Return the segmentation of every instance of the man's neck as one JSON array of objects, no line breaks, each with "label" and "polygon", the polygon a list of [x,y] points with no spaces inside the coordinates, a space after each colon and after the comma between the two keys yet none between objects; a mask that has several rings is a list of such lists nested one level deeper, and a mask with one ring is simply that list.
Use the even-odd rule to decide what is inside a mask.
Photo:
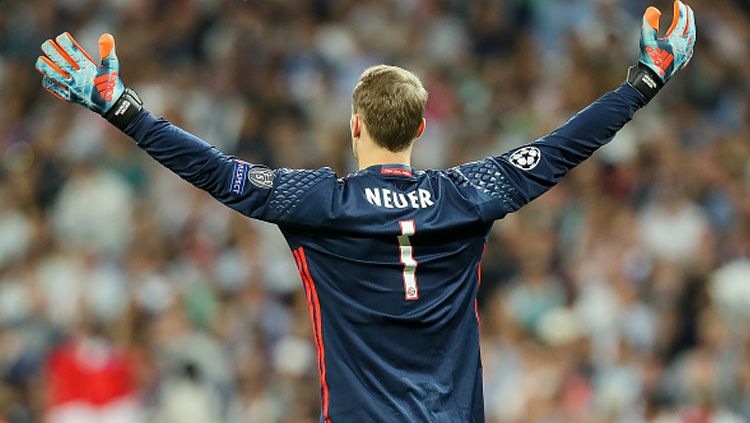
[{"label": "man's neck", "polygon": [[376,165],[391,164],[397,164],[409,166],[411,165],[411,148],[401,152],[392,152],[386,149],[378,148],[380,149],[373,149],[362,154],[358,161],[358,165],[360,170]]},{"label": "man's neck", "polygon": [[407,160],[373,160],[371,161],[361,161],[359,164],[359,170],[366,169],[373,166],[382,165],[401,165],[410,166],[410,162]]}]

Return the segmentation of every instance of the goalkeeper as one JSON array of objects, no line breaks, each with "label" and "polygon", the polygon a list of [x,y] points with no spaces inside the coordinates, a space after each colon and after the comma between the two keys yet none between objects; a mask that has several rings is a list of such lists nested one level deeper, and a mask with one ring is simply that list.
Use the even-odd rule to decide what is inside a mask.
[{"label": "goalkeeper", "polygon": [[134,139],[138,146],[178,175],[240,213],[278,225],[292,250],[304,286],[318,359],[321,401],[321,422],[484,422],[482,379],[476,299],[480,280],[480,259],[492,224],[555,186],[565,174],[603,146],[691,60],[696,33],[693,11],[680,1],[674,3],[674,21],[663,37],[658,35],[660,11],[650,6],[643,17],[640,60],[628,70],[626,83],[601,97],[551,134],[508,152],[445,170],[419,170],[410,166],[412,146],[424,131],[427,93],[417,77],[402,68],[380,65],[364,71],[354,91],[350,124],[353,151],[360,171],[340,179],[330,169],[306,170],[272,169],[224,155],[208,143],[149,113],[135,92],[123,85],[113,37],[105,33],[99,40],[100,61],[93,60],[67,32],[44,43],[36,67],[43,75],[43,87],[62,100],[77,103],[99,114]]}]

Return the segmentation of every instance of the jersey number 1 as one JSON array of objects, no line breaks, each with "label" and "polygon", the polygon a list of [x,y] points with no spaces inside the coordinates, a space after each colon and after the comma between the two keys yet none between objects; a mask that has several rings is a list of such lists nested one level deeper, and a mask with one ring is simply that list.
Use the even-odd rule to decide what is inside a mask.
[{"label": "jersey number 1", "polygon": [[416,274],[417,262],[413,256],[413,248],[411,245],[409,237],[415,234],[416,230],[415,220],[407,220],[405,221],[399,221],[401,231],[401,235],[397,237],[398,239],[400,254],[400,260],[404,267],[403,272],[403,277],[406,300],[417,300],[419,297]]}]

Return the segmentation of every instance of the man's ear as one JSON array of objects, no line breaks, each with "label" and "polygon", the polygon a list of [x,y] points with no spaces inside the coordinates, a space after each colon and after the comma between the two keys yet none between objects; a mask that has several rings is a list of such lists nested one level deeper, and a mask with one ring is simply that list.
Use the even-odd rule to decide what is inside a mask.
[{"label": "man's ear", "polygon": [[418,139],[422,136],[426,127],[426,120],[427,119],[423,118],[418,129],[417,133],[415,138]]},{"label": "man's ear", "polygon": [[361,134],[361,124],[360,117],[355,113],[353,114],[352,115],[350,125],[353,138],[359,138]]}]

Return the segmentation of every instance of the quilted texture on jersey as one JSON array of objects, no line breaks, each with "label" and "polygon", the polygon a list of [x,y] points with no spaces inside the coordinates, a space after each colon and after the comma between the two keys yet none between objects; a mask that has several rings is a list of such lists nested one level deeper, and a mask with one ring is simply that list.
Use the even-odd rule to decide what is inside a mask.
[{"label": "quilted texture on jersey", "polygon": [[316,184],[332,174],[330,170],[324,168],[316,170],[295,170],[283,168],[276,170],[278,182],[271,194],[269,204],[282,219],[287,217],[292,213],[306,193],[310,191]]},{"label": "quilted texture on jersey", "polygon": [[508,210],[517,210],[515,198],[517,193],[515,187],[509,182],[499,166],[492,157],[478,161],[464,164],[447,170],[446,175],[460,188],[465,188],[471,186],[478,190],[482,194],[490,197],[495,200],[501,200],[504,208]]}]

